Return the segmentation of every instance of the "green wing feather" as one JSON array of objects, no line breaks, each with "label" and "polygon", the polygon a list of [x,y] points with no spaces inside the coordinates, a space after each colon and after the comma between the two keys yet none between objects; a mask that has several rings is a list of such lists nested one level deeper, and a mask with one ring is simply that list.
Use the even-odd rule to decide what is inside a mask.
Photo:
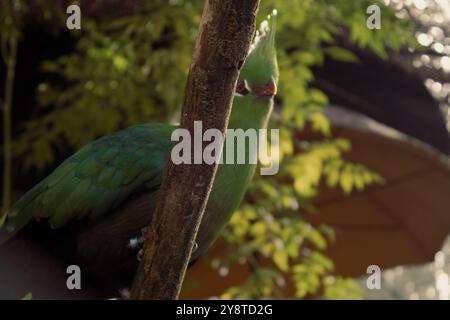
[{"label": "green wing feather", "polygon": [[65,161],[47,177],[17,201],[8,213],[6,224],[7,231],[12,235],[23,227],[34,217],[47,218],[52,228],[60,228],[70,221],[88,217],[92,219],[96,219],[107,213],[123,201],[131,194],[145,188],[152,188],[160,184],[161,174],[170,155],[171,145],[170,136],[175,127],[161,124],[148,124],[135,126],[101,138],[87,145]]}]

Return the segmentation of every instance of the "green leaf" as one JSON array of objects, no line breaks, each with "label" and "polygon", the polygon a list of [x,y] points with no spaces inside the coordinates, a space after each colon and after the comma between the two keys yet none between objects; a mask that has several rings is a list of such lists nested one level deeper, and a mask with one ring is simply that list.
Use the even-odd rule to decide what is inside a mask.
[{"label": "green leaf", "polygon": [[279,269],[286,272],[289,268],[289,266],[288,259],[289,261],[288,255],[285,251],[281,250],[277,250],[273,255],[273,257],[272,257],[274,262]]},{"label": "green leaf", "polygon": [[328,120],[325,115],[321,112],[314,112],[314,113],[308,115],[309,120],[311,121],[313,130],[316,131],[320,132],[325,135],[329,135],[330,133],[330,124]]},{"label": "green leaf", "polygon": [[340,185],[344,192],[348,194],[351,193],[351,192],[353,188],[353,183],[354,181],[353,176],[351,172],[348,168],[345,168],[342,173],[340,179]]},{"label": "green leaf", "polygon": [[339,61],[351,63],[359,63],[360,61],[358,57],[352,52],[346,49],[340,47],[332,46],[324,49],[325,53],[331,57],[333,59]]}]

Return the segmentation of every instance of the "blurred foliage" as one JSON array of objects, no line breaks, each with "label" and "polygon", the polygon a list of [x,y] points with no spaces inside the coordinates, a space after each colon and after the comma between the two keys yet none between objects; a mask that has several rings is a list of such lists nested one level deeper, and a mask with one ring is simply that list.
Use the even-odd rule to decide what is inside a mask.
[{"label": "blurred foliage", "polygon": [[2,39],[7,37],[16,38],[21,38],[21,31],[23,28],[24,19],[24,15],[27,13],[28,9],[23,1],[5,1],[2,5],[2,10],[0,10],[0,25],[1,37]]},{"label": "blurred foliage", "polygon": [[48,108],[47,112],[25,124],[24,132],[16,143],[16,151],[17,155],[28,154],[23,159],[25,168],[36,167],[41,170],[54,161],[52,149],[64,140],[77,149],[97,137],[134,124],[152,121],[161,121],[166,122],[172,118],[179,108],[192,52],[201,10],[199,5],[190,4],[170,5],[163,1],[147,3],[141,14],[98,21],[82,16],[82,31],[71,31],[76,40],[76,48],[73,53],[52,61],[45,61],[42,66],[43,71],[56,76],[63,82],[43,83],[38,86],[40,105]]},{"label": "blurred foliage", "polygon": [[[213,267],[222,270],[239,261],[246,261],[253,270],[251,277],[241,286],[230,288],[221,297],[226,298],[282,297],[288,282],[295,288],[295,297],[301,298],[319,295],[327,299],[360,297],[359,287],[352,281],[333,275],[333,262],[322,253],[334,239],[333,230],[326,226],[312,226],[308,221],[308,214],[313,211],[311,199],[317,195],[319,184],[324,181],[331,187],[340,187],[347,193],[362,189],[368,185],[382,182],[382,178],[361,165],[346,162],[342,155],[351,148],[350,141],[332,136],[329,123],[322,110],[329,102],[326,94],[310,85],[314,77],[310,67],[323,64],[325,56],[350,63],[358,62],[357,57],[349,51],[336,45],[333,35],[346,33],[351,41],[386,58],[388,48],[398,50],[401,46],[416,46],[407,21],[397,18],[392,10],[382,5],[382,30],[370,30],[366,28],[366,8],[377,1],[294,0],[288,1],[262,0],[259,22],[276,7],[278,11],[277,42],[280,72],[278,103],[282,111],[274,117],[271,126],[281,129],[281,162],[279,175],[256,177],[242,204],[223,233],[223,238],[230,244],[232,255],[211,262]],[[153,121],[175,121],[178,116],[198,25],[203,5],[203,0],[149,1],[137,14],[110,19],[96,20],[82,16],[82,30],[70,32],[76,43],[75,51],[42,64],[43,70],[57,80],[41,83],[38,87],[40,105],[44,108],[40,115],[26,122],[21,135],[16,140],[16,155],[26,168],[43,168],[53,165],[57,148],[68,144],[75,149],[99,136],[132,124]],[[48,18],[53,16],[61,25],[61,32],[69,32],[60,21],[61,13],[53,1],[46,1],[40,8]],[[306,125],[323,136],[322,140],[311,142],[300,141],[296,138]]]}]

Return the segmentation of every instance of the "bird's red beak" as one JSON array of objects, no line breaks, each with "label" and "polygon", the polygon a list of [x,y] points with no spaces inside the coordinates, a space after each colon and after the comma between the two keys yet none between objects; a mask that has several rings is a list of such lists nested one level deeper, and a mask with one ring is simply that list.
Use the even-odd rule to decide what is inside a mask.
[{"label": "bird's red beak", "polygon": [[277,87],[274,81],[272,80],[270,80],[267,84],[263,89],[263,90],[257,93],[258,96],[263,97],[272,97],[276,95],[277,91]]}]

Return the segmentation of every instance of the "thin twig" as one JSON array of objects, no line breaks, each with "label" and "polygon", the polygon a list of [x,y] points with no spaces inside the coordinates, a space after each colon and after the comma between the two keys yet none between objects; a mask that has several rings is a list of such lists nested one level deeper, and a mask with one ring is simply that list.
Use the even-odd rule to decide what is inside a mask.
[{"label": "thin twig", "polygon": [[2,48],[6,48],[4,59],[6,66],[5,95],[3,109],[3,133],[4,137],[3,150],[3,188],[2,211],[0,214],[0,226],[3,224],[6,217],[6,211],[10,208],[11,204],[12,176],[12,129],[11,118],[13,97],[15,73],[17,54],[17,38],[12,35],[7,35],[2,37],[1,41],[2,43]]}]

